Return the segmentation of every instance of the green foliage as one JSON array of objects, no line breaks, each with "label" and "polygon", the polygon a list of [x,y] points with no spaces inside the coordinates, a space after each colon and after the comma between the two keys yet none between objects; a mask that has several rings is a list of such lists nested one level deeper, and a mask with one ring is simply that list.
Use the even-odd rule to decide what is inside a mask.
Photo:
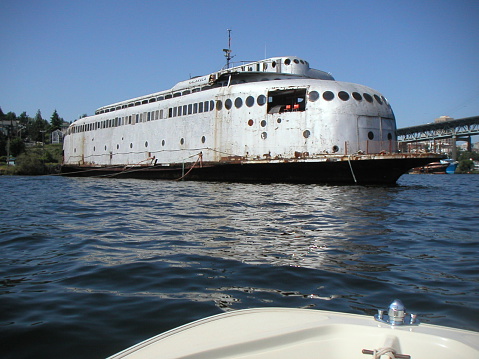
[{"label": "green foliage", "polygon": [[14,157],[18,156],[20,154],[25,151],[25,145],[24,141],[20,138],[15,138],[10,141],[10,155]]},{"label": "green foliage", "polygon": [[55,110],[51,117],[50,126],[50,131],[52,132],[56,130],[60,129],[63,122],[63,119],[59,117],[58,112],[57,114],[56,108]]},{"label": "green foliage", "polygon": [[15,173],[18,175],[41,175],[46,174],[46,167],[42,158],[42,154],[35,148],[31,149],[17,157],[15,168]]},{"label": "green foliage", "polygon": [[474,162],[472,161],[479,161],[479,153],[475,152],[461,151],[458,157],[459,164],[458,165],[456,172],[459,173],[471,173],[474,169]]}]

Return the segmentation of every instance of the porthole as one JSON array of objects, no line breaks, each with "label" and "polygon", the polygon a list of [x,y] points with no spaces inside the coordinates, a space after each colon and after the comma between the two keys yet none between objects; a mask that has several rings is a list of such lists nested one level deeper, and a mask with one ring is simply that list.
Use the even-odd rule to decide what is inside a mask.
[{"label": "porthole", "polygon": [[165,140],[162,140],[162,141],[161,145],[164,146],[165,146]]},{"label": "porthole", "polygon": [[93,149],[94,153],[96,151],[96,147],[94,145]]},{"label": "porthole", "polygon": [[390,133],[388,133],[387,138],[388,140],[392,140],[392,134]]},{"label": "porthole", "polygon": [[373,140],[374,138],[374,133],[371,131],[369,131],[368,134],[368,138],[369,140]]},{"label": "porthole", "polygon": [[74,150],[74,153],[76,153],[76,147]]},{"label": "porthole", "polygon": [[334,99],[334,93],[330,91],[326,91],[323,93],[323,97],[326,101],[330,101]]},{"label": "porthole", "polygon": [[255,101],[253,96],[249,96],[247,97],[245,102],[248,107],[252,107],[253,106]]},{"label": "porthole", "polygon": [[360,101],[362,100],[362,98],[361,94],[360,94],[357,92],[353,92],[352,95],[355,100]]},{"label": "porthole", "polygon": [[337,153],[339,150],[339,146],[335,145],[334,145],[332,149],[333,154],[334,153]]},{"label": "porthole", "polygon": [[253,126],[254,122],[251,118],[248,122],[248,124],[249,126]]},{"label": "porthole", "polygon": [[202,136],[201,141],[203,144],[207,141],[206,140],[205,136]]},{"label": "porthole", "polygon": [[260,124],[261,124],[261,127],[265,127],[267,123],[266,120],[262,120]]},{"label": "porthole", "polygon": [[225,102],[225,108],[228,110],[230,110],[232,106],[232,101],[231,99],[227,99]]},{"label": "porthole", "polygon": [[311,91],[309,94],[309,100],[313,102],[319,99],[319,93],[316,91]]},{"label": "porthole", "polygon": [[130,148],[134,147],[133,146],[132,142],[131,144],[130,142]]},{"label": "porthole", "polygon": [[286,65],[290,65],[291,61],[289,58],[285,60],[284,63]]},{"label": "porthole", "polygon": [[278,118],[277,121],[278,125],[279,124],[282,122],[281,118]]},{"label": "porthole", "polygon": [[149,142],[145,141],[145,147],[148,147],[148,143]]},{"label": "porthole", "polygon": [[105,144],[104,150],[105,148],[105,152],[107,150],[107,146]]},{"label": "porthole", "polygon": [[383,96],[381,96],[381,100],[382,99],[384,103],[388,105],[388,103],[387,99]]},{"label": "porthole", "polygon": [[235,100],[235,107],[237,108],[241,108],[243,103],[242,99],[239,97],[238,96]]},{"label": "porthole", "polygon": [[266,132],[262,132],[261,134],[261,138],[264,139],[268,138],[267,137],[267,133]]},{"label": "porthole", "polygon": [[295,62],[293,63],[299,64],[299,60],[297,59],[292,60]]},{"label": "porthole", "polygon": [[119,144],[117,144],[117,149],[119,149]]},{"label": "porthole", "polygon": [[349,100],[350,97],[348,93],[344,91],[340,91],[338,94],[338,96],[341,100],[345,101]]},{"label": "porthole", "polygon": [[183,145],[185,141],[184,138],[181,138],[180,140],[180,144]]},{"label": "porthole", "polygon": [[380,97],[379,96],[375,94],[374,97],[379,104],[382,105],[382,101]]},{"label": "porthole", "polygon": [[276,66],[276,61],[273,61],[272,63],[272,67],[275,68]]},{"label": "porthole", "polygon": [[262,95],[260,95],[257,97],[257,101],[258,105],[263,106],[266,102],[266,96]]},{"label": "porthole", "polygon": [[217,100],[216,103],[216,110],[220,111],[221,109],[222,111],[222,102],[219,100]]},{"label": "porthole", "polygon": [[309,130],[305,130],[303,133],[303,137],[305,138],[309,138],[311,134]]},{"label": "porthole", "polygon": [[363,96],[366,101],[370,103],[374,102],[373,101],[373,99],[371,95],[367,93],[364,93]]}]

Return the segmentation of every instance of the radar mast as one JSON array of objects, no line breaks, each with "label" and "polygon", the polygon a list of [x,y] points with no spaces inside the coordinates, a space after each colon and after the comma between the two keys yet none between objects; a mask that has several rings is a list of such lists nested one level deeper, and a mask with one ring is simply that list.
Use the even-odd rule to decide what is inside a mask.
[{"label": "radar mast", "polygon": [[227,29],[228,33],[228,47],[227,49],[223,49],[224,55],[225,56],[227,61],[226,64],[225,68],[227,69],[230,68],[230,60],[235,56],[231,56],[231,51],[232,53],[231,46],[231,29]]}]

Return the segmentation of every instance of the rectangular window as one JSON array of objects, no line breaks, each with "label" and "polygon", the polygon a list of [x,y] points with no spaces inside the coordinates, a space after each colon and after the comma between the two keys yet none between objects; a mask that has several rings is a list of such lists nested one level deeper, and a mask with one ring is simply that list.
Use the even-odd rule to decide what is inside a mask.
[{"label": "rectangular window", "polygon": [[198,112],[201,113],[203,112],[203,102],[201,102],[200,101],[199,106]]},{"label": "rectangular window", "polygon": [[182,106],[178,106],[178,116],[182,116]]},{"label": "rectangular window", "polygon": [[158,120],[159,118],[159,110],[156,110],[155,115],[155,120]]},{"label": "rectangular window", "polygon": [[269,91],[268,95],[268,99],[267,110],[269,114],[297,111],[305,111],[306,107],[306,89],[287,89],[283,90]]},{"label": "rectangular window", "polygon": [[163,119],[163,110],[164,109],[160,110],[159,118],[162,119]]},{"label": "rectangular window", "polygon": [[128,124],[131,124],[132,122],[132,116],[130,116],[132,115],[128,116]]},{"label": "rectangular window", "polygon": [[199,104],[195,103],[193,105],[193,112],[195,115],[198,111],[198,105]]},{"label": "rectangular window", "polygon": [[151,121],[151,112],[148,112],[147,115],[147,121]]},{"label": "rectangular window", "polygon": [[177,107],[174,107],[173,110],[173,117],[176,117],[177,115]]},{"label": "rectangular window", "polygon": [[183,108],[183,115],[187,115],[187,105],[184,105]]},{"label": "rectangular window", "polygon": [[140,115],[138,114],[137,115],[136,113],[135,118],[136,116],[135,123],[138,123],[140,119]]},{"label": "rectangular window", "polygon": [[208,112],[209,110],[209,101],[205,101],[204,104],[204,112]]},{"label": "rectangular window", "polygon": [[192,106],[193,108],[192,104],[189,104],[188,107],[188,113],[189,115],[192,114]]}]

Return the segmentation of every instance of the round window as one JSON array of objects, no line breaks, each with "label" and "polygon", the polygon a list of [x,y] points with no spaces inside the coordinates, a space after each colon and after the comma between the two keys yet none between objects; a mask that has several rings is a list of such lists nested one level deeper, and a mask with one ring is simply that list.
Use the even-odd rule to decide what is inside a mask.
[{"label": "round window", "polygon": [[242,99],[239,97],[238,96],[235,100],[235,107],[237,108],[241,108],[243,103]]},{"label": "round window", "polygon": [[148,147],[148,143],[149,142],[145,141],[145,147]]},{"label": "round window", "polygon": [[131,144],[130,142],[130,148],[134,147],[133,146],[132,142]]},{"label": "round window", "polygon": [[379,96],[375,94],[374,97],[378,103],[382,105],[382,101],[380,97]]},{"label": "round window", "polygon": [[277,121],[278,125],[279,124],[282,122],[281,118],[278,118]]},{"label": "round window", "polygon": [[334,145],[332,149],[333,154],[334,153],[337,153],[339,150],[339,146],[335,145]]},{"label": "round window", "polygon": [[311,134],[309,130],[305,130],[303,133],[303,137],[305,138],[309,138]]},{"label": "round window", "polygon": [[257,99],[257,101],[258,105],[263,106],[266,102],[266,97],[263,95],[259,95]]},{"label": "round window", "polygon": [[180,140],[180,144],[183,145],[185,141],[184,138],[181,138]]},{"label": "round window", "polygon": [[254,122],[251,118],[248,122],[248,125],[251,126],[255,123]]},{"label": "round window", "polygon": [[216,103],[216,110],[220,111],[221,109],[222,111],[222,102],[219,100],[217,100]]},{"label": "round window", "polygon": [[373,101],[373,99],[371,95],[367,93],[364,93],[363,96],[366,101],[372,103]]},{"label": "round window", "polygon": [[392,140],[392,134],[390,133],[389,132],[387,136],[388,140]]},{"label": "round window", "polygon": [[349,100],[350,97],[348,93],[344,91],[340,91],[338,94],[338,96],[341,100],[345,101]]},{"label": "round window", "polygon": [[311,91],[309,94],[309,100],[313,102],[319,99],[319,93],[316,91]]},{"label": "round window", "polygon": [[203,144],[204,144],[206,140],[205,136],[202,136],[201,141]]},{"label": "round window", "polygon": [[261,134],[261,138],[264,139],[268,138],[267,137],[267,133],[266,132],[262,132]]},{"label": "round window", "polygon": [[248,107],[252,107],[253,106],[255,101],[253,96],[248,96],[246,99],[246,104]]},{"label": "round window", "polygon": [[360,101],[362,100],[362,98],[361,94],[360,94],[357,92],[353,92],[352,95],[355,100]]},{"label": "round window", "polygon": [[288,58],[289,59],[285,59],[284,63],[285,65],[289,65],[291,62],[292,61]]},{"label": "round window", "polygon": [[225,102],[225,107],[228,111],[229,110],[232,108],[232,101],[231,99],[227,99]]},{"label": "round window", "polygon": [[326,91],[323,93],[323,97],[326,101],[330,101],[334,99],[334,93],[330,91]]},{"label": "round window", "polygon": [[165,146],[165,140],[162,140],[162,144],[161,142],[162,146]]},{"label": "round window", "polygon": [[261,124],[262,127],[265,127],[267,123],[266,120],[262,120],[260,124]]},{"label": "round window", "polygon": [[369,140],[373,140],[374,138],[374,133],[371,131],[369,131],[368,134],[368,138]]}]

